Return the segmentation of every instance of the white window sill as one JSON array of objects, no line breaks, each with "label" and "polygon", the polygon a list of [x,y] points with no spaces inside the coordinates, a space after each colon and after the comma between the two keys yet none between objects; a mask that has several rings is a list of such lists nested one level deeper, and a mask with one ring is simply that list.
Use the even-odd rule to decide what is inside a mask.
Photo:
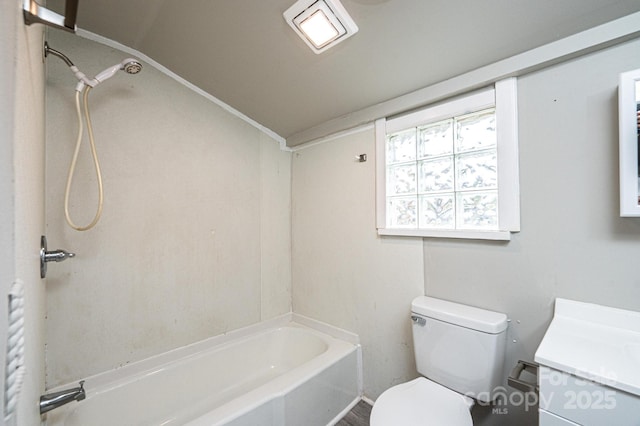
[{"label": "white window sill", "polygon": [[378,234],[382,236],[403,236],[429,238],[447,238],[466,239],[487,240],[510,241],[511,231],[491,231],[469,230],[438,230],[416,229],[400,229],[378,228]]}]

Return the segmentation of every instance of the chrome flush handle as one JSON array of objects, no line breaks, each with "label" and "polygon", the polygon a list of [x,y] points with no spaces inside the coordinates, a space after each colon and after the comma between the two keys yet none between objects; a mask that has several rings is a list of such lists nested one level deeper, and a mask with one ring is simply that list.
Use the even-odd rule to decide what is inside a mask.
[{"label": "chrome flush handle", "polygon": [[422,317],[416,315],[412,315],[411,318],[413,323],[420,326],[425,326],[426,324],[426,319]]}]

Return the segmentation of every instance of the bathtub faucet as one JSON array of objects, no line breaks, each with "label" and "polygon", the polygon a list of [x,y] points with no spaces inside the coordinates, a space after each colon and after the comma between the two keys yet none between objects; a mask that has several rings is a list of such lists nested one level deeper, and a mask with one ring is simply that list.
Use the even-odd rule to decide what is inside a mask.
[{"label": "bathtub faucet", "polygon": [[84,387],[84,381],[80,381],[78,387],[43,395],[40,398],[40,414],[42,414],[73,401],[80,401],[86,398]]}]

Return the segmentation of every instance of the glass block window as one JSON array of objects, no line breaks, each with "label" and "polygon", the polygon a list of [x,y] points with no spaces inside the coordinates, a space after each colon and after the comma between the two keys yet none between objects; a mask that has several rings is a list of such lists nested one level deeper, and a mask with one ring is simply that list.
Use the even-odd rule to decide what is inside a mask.
[{"label": "glass block window", "polygon": [[498,229],[498,218],[497,201],[498,197],[497,148],[495,108],[491,108],[389,134],[386,139],[387,213],[387,224],[392,227],[454,229],[480,229],[493,230]]},{"label": "glass block window", "polygon": [[376,123],[378,181],[378,232],[384,235],[439,236],[464,238],[508,239],[508,232],[519,232],[519,206],[517,162],[517,126],[515,122],[515,79],[508,84],[507,96],[498,96],[498,82],[496,87],[389,120],[383,119]]}]

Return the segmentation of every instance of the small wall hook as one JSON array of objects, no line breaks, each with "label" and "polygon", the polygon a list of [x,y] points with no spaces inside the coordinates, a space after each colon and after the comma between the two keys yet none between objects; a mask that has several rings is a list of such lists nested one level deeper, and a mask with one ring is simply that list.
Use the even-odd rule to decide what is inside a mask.
[{"label": "small wall hook", "polygon": [[367,154],[361,154],[357,156],[356,155],[355,159],[360,162],[366,162],[367,160]]}]

